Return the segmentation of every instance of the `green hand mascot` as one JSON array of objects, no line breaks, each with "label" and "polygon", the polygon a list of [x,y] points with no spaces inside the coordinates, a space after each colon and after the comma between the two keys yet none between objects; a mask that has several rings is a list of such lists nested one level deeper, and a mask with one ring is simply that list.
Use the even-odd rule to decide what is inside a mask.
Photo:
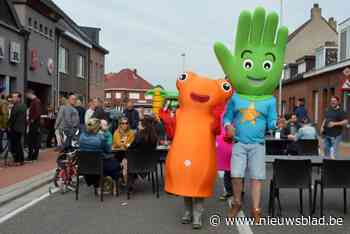
[{"label": "green hand mascot", "polygon": [[[288,38],[288,30],[285,26],[278,29],[278,16],[274,11],[266,16],[264,8],[259,7],[254,10],[253,16],[248,10],[240,13],[235,43],[235,49],[233,54],[221,43],[215,43],[214,49],[218,60],[225,74],[230,80],[236,91],[229,103],[224,118],[224,122],[227,136],[233,136],[235,141],[231,163],[231,174],[234,191],[234,200],[229,212],[229,217],[235,217],[240,210],[242,205],[241,198],[241,193],[243,186],[242,182],[244,177],[251,180],[252,202],[252,215],[255,219],[255,222],[259,222],[261,213],[260,206],[260,197],[261,183],[265,178],[266,171],[265,166],[265,148],[264,141],[266,128],[271,129],[275,128],[277,119],[276,100],[272,94],[278,85],[283,68],[285,51]],[[246,168],[248,172],[247,177],[245,174]]]}]

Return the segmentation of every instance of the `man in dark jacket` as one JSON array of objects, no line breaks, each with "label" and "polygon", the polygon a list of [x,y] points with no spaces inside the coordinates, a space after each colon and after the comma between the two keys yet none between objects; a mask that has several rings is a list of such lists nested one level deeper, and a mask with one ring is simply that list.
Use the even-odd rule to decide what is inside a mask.
[{"label": "man in dark jacket", "polygon": [[307,111],[305,107],[304,99],[298,99],[297,106],[294,111],[297,117],[298,121],[298,123],[301,123],[303,119],[308,119],[308,115]]},{"label": "man in dark jacket", "polygon": [[40,119],[43,111],[42,110],[42,104],[39,98],[34,94],[33,90],[27,90],[26,92],[26,96],[30,101],[29,115],[28,122],[28,127],[29,129],[27,137],[28,141],[28,156],[27,160],[30,161],[37,161],[38,159],[40,146],[41,142],[40,129]]},{"label": "man in dark jacket", "polygon": [[98,98],[95,98],[94,97],[93,102],[95,106],[96,107],[94,112],[92,116],[92,118],[96,118],[100,120],[106,120],[108,122],[110,121],[108,113],[103,109],[103,102],[102,100]]},{"label": "man in dark jacket", "polygon": [[26,106],[21,102],[21,98],[22,98],[21,94],[17,92],[13,92],[11,96],[14,105],[11,111],[10,117],[8,123],[8,124],[10,139],[11,152],[13,156],[15,164],[18,165],[23,165],[24,163],[24,156],[22,142],[22,138],[25,133],[26,125]]},{"label": "man in dark jacket", "polygon": [[137,130],[139,123],[139,115],[138,111],[134,108],[133,103],[133,102],[129,100],[127,104],[127,108],[124,110],[123,114],[128,120],[130,128],[135,131]]}]

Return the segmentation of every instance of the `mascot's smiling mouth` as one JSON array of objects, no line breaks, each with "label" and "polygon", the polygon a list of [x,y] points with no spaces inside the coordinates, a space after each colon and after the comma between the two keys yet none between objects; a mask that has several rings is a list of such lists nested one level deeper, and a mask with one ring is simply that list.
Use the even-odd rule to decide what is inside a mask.
[{"label": "mascot's smiling mouth", "polygon": [[257,86],[262,85],[263,83],[266,79],[266,77],[258,78],[250,76],[247,76],[247,77],[252,85]]},{"label": "mascot's smiling mouth", "polygon": [[190,95],[192,100],[197,102],[204,103],[209,101],[210,97],[207,95],[200,95],[193,92],[192,91]]}]

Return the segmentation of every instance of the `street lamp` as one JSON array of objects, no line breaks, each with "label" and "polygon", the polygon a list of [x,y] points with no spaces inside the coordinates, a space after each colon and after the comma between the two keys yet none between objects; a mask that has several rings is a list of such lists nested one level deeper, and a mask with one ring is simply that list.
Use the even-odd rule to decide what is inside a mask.
[{"label": "street lamp", "polygon": [[[283,66],[283,70],[282,75],[279,82],[279,90],[278,107],[278,111],[280,117],[282,114],[282,89],[284,74],[284,70],[285,66]],[[283,25],[283,0],[280,0],[280,25]]]},{"label": "street lamp", "polygon": [[185,62],[186,54],[184,53],[181,54],[182,60],[182,71],[184,74],[185,70]]}]

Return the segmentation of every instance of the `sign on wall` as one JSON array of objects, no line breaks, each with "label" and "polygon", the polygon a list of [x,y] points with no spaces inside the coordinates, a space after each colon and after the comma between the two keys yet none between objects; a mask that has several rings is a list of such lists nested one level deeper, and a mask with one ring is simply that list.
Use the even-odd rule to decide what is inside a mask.
[{"label": "sign on wall", "polygon": [[30,69],[32,70],[36,70],[38,67],[39,58],[38,57],[38,53],[36,49],[31,49],[31,58]]},{"label": "sign on wall", "polygon": [[16,64],[20,63],[21,47],[21,45],[19,43],[15,42],[12,41],[10,44],[10,62],[12,63],[16,63]]},{"label": "sign on wall", "polygon": [[5,46],[5,39],[1,37],[0,38],[0,59],[3,59],[4,58]]},{"label": "sign on wall", "polygon": [[48,70],[48,74],[51,75],[54,73],[54,62],[52,58],[49,58],[48,61],[47,66]]}]

